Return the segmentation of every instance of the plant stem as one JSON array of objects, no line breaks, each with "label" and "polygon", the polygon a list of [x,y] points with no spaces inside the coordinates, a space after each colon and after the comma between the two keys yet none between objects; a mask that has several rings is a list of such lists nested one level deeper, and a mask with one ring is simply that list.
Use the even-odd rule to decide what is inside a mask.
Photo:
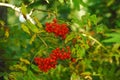
[{"label": "plant stem", "polygon": [[43,42],[46,47],[48,47],[47,43],[39,36],[38,36],[41,41]]},{"label": "plant stem", "polygon": [[110,51],[106,50],[108,49],[104,47],[106,46],[104,46],[97,40],[91,36],[90,35],[82,34],[83,36],[87,36],[89,38],[94,41],[102,47],[108,52]]}]

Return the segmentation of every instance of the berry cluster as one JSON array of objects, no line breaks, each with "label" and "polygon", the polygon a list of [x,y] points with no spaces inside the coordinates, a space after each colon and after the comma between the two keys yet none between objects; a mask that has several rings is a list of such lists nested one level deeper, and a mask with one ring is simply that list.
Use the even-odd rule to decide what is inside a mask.
[{"label": "berry cluster", "polygon": [[48,58],[44,58],[36,57],[34,60],[35,62],[38,66],[41,71],[46,72],[52,68],[55,68],[57,63],[55,60],[49,57]]},{"label": "berry cluster", "polygon": [[[38,66],[41,71],[46,72],[52,68],[55,68],[57,64],[57,60],[64,60],[68,59],[72,61],[73,63],[75,60],[76,59],[72,58],[71,57],[70,47],[66,47],[67,49],[66,51],[63,47],[62,51],[60,48],[56,48],[55,50],[52,50],[52,52],[49,57],[45,58],[37,57],[34,59],[35,62]],[[73,61],[73,59],[74,59],[74,60]]]},{"label": "berry cluster", "polygon": [[67,51],[65,51],[64,47],[61,51],[60,48],[56,48],[55,50],[52,50],[52,54],[51,52],[50,57],[56,60],[61,60],[70,59],[71,57],[70,53],[71,55],[70,49],[71,48],[67,47]]},{"label": "berry cluster", "polygon": [[53,22],[49,23],[47,21],[46,26],[46,28],[45,28],[47,32],[52,33],[53,33],[57,36],[63,37],[61,38],[64,39],[66,38],[66,35],[69,31],[69,27],[68,29],[67,24],[59,24],[56,19],[53,19]]}]

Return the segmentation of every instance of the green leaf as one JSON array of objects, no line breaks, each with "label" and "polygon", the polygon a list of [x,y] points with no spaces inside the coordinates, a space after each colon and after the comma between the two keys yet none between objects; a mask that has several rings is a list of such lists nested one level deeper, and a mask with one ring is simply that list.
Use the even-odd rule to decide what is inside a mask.
[{"label": "green leaf", "polygon": [[31,66],[32,70],[34,70],[36,72],[40,72],[39,68],[35,65],[33,63]]},{"label": "green leaf", "polygon": [[64,0],[59,0],[60,3],[64,3]]},{"label": "green leaf", "polygon": [[30,69],[29,71],[28,69],[28,75],[26,76],[27,78],[27,80],[37,80],[37,78]]},{"label": "green leaf", "polygon": [[92,15],[91,14],[90,19],[95,25],[97,25],[97,19],[96,15]]},{"label": "green leaf", "polygon": [[30,36],[30,32],[28,28],[25,24],[22,24],[21,27],[22,28],[24,32],[28,33]]},{"label": "green leaf", "polygon": [[72,0],[74,7],[76,10],[80,10],[80,5],[85,6],[83,7],[87,7],[87,4],[84,3],[83,0]]},{"label": "green leaf", "polygon": [[85,56],[85,49],[83,48],[78,44],[75,45],[76,53],[77,57],[82,58]]},{"label": "green leaf", "polygon": [[21,9],[21,11],[23,15],[27,14],[27,10],[24,4],[22,4]]},{"label": "green leaf", "polygon": [[114,33],[110,33],[105,35],[109,37],[109,38],[102,41],[102,42],[109,43],[111,42],[120,43],[120,33],[116,33],[118,32]]},{"label": "green leaf", "polygon": [[83,76],[88,76],[92,74],[89,72],[84,72],[80,74]]},{"label": "green leaf", "polygon": [[96,26],[96,32],[99,33],[105,32],[107,29],[107,28],[104,24],[100,24]]},{"label": "green leaf", "polygon": [[34,40],[35,42],[36,34],[34,34],[30,40],[30,42],[28,43],[32,44],[33,42]]},{"label": "green leaf", "polygon": [[43,27],[41,23],[39,22],[38,18],[34,18],[35,21],[38,27],[43,29]]},{"label": "green leaf", "polygon": [[65,40],[65,44],[69,41],[73,39],[75,36],[75,34],[74,33],[70,33],[66,38]]},{"label": "green leaf", "polygon": [[108,7],[112,5],[113,3],[114,5],[115,0],[112,0],[108,1],[107,5]]},{"label": "green leaf", "polygon": [[35,33],[39,33],[39,29],[37,28],[38,27],[33,24],[28,20],[26,22],[27,27],[33,32]]},{"label": "green leaf", "polygon": [[71,76],[71,79],[69,80],[80,80],[80,76],[75,73],[74,72]]},{"label": "green leaf", "polygon": [[80,1],[78,0],[72,0],[73,4],[75,9],[80,10]]},{"label": "green leaf", "polygon": [[81,5],[85,7],[89,6],[84,2],[82,1],[84,0],[79,0]]}]

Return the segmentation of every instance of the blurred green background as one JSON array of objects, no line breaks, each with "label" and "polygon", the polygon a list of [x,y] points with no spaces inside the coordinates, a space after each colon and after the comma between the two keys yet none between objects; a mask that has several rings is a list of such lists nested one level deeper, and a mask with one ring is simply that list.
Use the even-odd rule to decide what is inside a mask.
[{"label": "blurred green background", "polygon": [[[76,32],[77,32],[86,26],[88,26],[88,31],[96,30],[94,37],[103,44],[106,45],[107,50],[112,50],[113,52],[106,54],[104,54],[108,52],[96,48],[100,48],[96,44],[94,47],[93,45],[91,50],[85,49],[83,49],[83,53],[86,50],[86,54],[91,54],[86,56],[85,57],[85,61],[88,62],[87,67],[89,67],[90,68],[85,69],[93,74],[92,76],[93,80],[120,80],[120,68],[119,64],[120,58],[120,36],[119,38],[120,32],[120,1],[118,0],[0,0],[1,3],[6,3],[15,5],[17,7],[21,7],[24,3],[29,14],[32,9],[34,11],[33,12],[31,16],[33,18],[37,18],[40,23],[45,27],[45,23],[51,21],[54,17],[58,18],[60,23],[66,22],[70,27],[71,31]],[[63,45],[61,40],[55,39],[54,38],[54,37],[49,38],[43,37],[49,34],[42,34],[41,32],[42,38],[47,44],[51,44],[51,45],[50,49],[46,48],[42,41],[40,41],[37,37],[31,46],[29,43],[31,39],[31,36],[25,33],[21,28],[21,26],[22,22],[20,22],[19,17],[20,14],[12,9],[3,7],[0,6],[0,80],[30,80],[92,80],[89,78],[87,79],[79,78],[78,74],[74,74],[74,68],[73,70],[68,66],[66,67],[60,64],[57,66],[56,70],[52,70],[48,73],[44,73],[40,72],[41,73],[37,75],[35,71],[35,77],[34,74],[34,70],[32,71],[30,67],[26,67],[31,70],[29,71],[28,72],[27,76],[30,76],[29,77],[24,77],[25,79],[22,78],[23,74],[20,72],[16,72],[19,74],[17,74],[9,69],[9,66],[12,66],[16,64],[19,64],[19,58],[22,57],[30,61],[33,57],[35,53],[42,51],[44,52],[46,51],[50,52],[50,50],[58,46],[65,46]],[[112,41],[111,39],[104,42],[112,42],[110,43],[102,43],[102,40],[106,37],[105,33],[108,32],[112,34]],[[89,60],[89,56],[93,58],[95,54],[98,59],[95,61]],[[8,29],[9,35],[8,39],[5,35]],[[89,30],[89,25],[93,25],[92,26],[92,29]],[[89,24],[90,23],[86,22],[90,20],[92,22]],[[81,61],[80,64],[85,64],[85,63]],[[102,60],[106,60],[106,62],[102,62]],[[115,32],[115,34],[114,35],[111,33]],[[90,73],[85,73],[85,75],[87,74],[88,75]],[[36,68],[36,66],[33,66],[33,68]],[[13,79],[7,77],[11,77],[15,79]],[[99,29],[96,29],[96,25],[97,27]],[[112,61],[109,61],[109,57],[110,59]],[[108,55],[112,55],[112,57],[110,56]],[[107,35],[110,36],[111,38],[111,35]],[[70,44],[72,43],[67,43]],[[88,44],[83,44],[86,45]],[[3,78],[4,75],[4,79]]]}]

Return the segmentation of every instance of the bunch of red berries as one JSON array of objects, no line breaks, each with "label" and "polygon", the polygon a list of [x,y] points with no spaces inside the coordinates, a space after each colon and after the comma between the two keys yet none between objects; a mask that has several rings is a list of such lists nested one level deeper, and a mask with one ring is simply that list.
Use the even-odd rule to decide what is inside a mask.
[{"label": "bunch of red berries", "polygon": [[52,52],[49,57],[45,58],[41,58],[37,57],[34,59],[35,62],[38,66],[41,71],[46,72],[52,68],[55,68],[57,64],[57,60],[64,60],[68,59],[72,61],[73,63],[73,59],[76,60],[73,58],[71,58],[70,46],[69,48],[68,46],[66,51],[64,48],[61,50],[59,49],[61,48],[57,48],[54,50],[52,50]]},{"label": "bunch of red berries", "polygon": [[52,50],[52,54],[51,52],[50,57],[56,60],[61,60],[70,59],[71,58],[71,54],[70,49],[71,48],[67,47],[67,51],[63,48],[61,51],[60,48],[56,48],[55,50]]},{"label": "bunch of red berries", "polygon": [[45,28],[47,32],[52,33],[53,33],[57,36],[63,37],[61,38],[64,39],[66,38],[66,35],[69,31],[69,27],[68,29],[67,24],[59,24],[56,19],[53,19],[53,22],[49,23],[47,21],[46,26],[46,28]]},{"label": "bunch of red berries", "polygon": [[57,63],[56,60],[53,59],[49,57],[47,58],[42,58],[36,57],[34,60],[36,64],[37,64],[39,69],[44,72],[46,72],[52,68],[55,68]]}]

